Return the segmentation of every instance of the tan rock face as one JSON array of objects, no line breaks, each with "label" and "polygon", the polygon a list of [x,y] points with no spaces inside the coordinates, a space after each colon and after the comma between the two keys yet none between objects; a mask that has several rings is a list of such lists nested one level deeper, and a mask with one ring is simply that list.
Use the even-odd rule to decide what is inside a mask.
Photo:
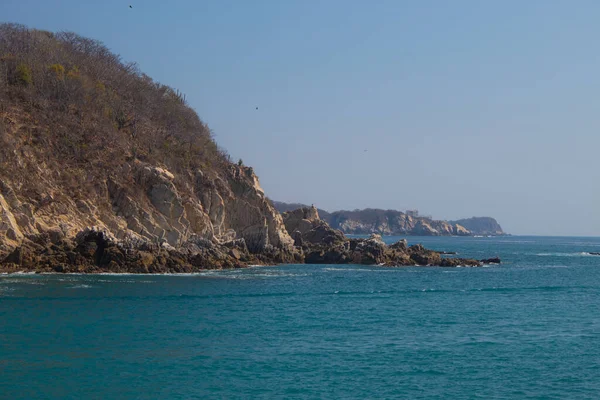
[{"label": "tan rock face", "polygon": [[460,236],[467,236],[471,235],[471,231],[470,231],[464,227],[458,224],[454,224],[454,234]]},{"label": "tan rock face", "polygon": [[69,192],[58,183],[39,175],[31,179],[46,180],[45,193],[38,200],[25,193],[20,193],[18,185],[12,183],[9,176],[0,176],[2,183],[0,187],[0,257],[4,257],[30,235],[49,233],[73,238],[77,233],[92,227],[103,231],[119,240],[131,240],[153,244],[165,243],[175,248],[180,247],[193,238],[201,238],[220,243],[240,238],[245,239],[249,250],[259,252],[270,246],[288,251],[293,251],[293,241],[285,229],[281,215],[269,204],[255,174],[248,168],[232,165],[221,174],[197,172],[195,178],[179,177],[162,166],[154,166],[138,161],[130,161],[120,169],[123,174],[106,176],[104,180],[95,182],[96,191],[87,198],[74,199]]},{"label": "tan rock face", "polygon": [[302,234],[304,234],[310,230],[318,224],[320,220],[319,215],[317,210],[314,206],[312,207],[306,207],[284,213],[283,217],[286,229],[289,232],[299,231]]},{"label": "tan rock face", "polygon": [[[464,225],[457,222],[438,220],[422,217],[413,217],[401,212],[394,210],[369,209],[349,211],[337,211],[325,214],[324,220],[334,228],[349,234],[364,234],[377,233],[388,236],[393,235],[431,235],[435,236],[442,235],[446,236],[455,235],[472,235],[473,231]],[[486,230],[495,229],[494,220],[483,218],[477,218],[464,221],[481,224]],[[281,208],[285,207],[285,203],[278,203]]]}]

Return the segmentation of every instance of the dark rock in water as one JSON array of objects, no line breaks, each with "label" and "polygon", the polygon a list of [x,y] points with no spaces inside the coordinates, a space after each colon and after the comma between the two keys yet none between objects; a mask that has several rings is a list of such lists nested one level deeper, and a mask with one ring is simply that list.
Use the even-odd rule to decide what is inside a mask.
[{"label": "dark rock in water", "polygon": [[461,266],[466,267],[474,267],[481,266],[481,263],[479,261],[471,259],[449,258],[443,258],[440,263],[440,266],[445,267],[457,267]]},{"label": "dark rock in water", "polygon": [[481,263],[486,264],[499,264],[501,263],[501,259],[498,257],[493,257],[495,258],[490,258],[481,260]]},{"label": "dark rock in water", "polygon": [[261,260],[248,252],[243,239],[228,242],[223,245],[203,240],[187,243],[178,250],[167,245],[159,246],[149,243],[137,243],[133,244],[118,240],[101,230],[87,229],[78,233],[74,241],[63,240],[56,244],[48,237],[33,237],[29,240],[25,241],[4,259],[1,264],[3,270],[12,271],[26,269],[41,272],[92,272],[167,273],[190,272],[208,268],[234,268],[246,266],[248,262],[261,263]]},{"label": "dark rock in water", "polygon": [[438,251],[439,254],[444,255],[456,255],[457,253],[458,252],[448,251]]}]

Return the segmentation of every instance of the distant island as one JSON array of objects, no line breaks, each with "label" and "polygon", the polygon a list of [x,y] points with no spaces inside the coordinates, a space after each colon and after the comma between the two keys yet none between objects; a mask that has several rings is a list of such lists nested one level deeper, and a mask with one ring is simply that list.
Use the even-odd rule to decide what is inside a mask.
[{"label": "distant island", "polygon": [[[328,212],[318,208],[320,218],[328,223],[332,228],[340,230],[346,234],[367,234],[427,236],[501,236],[506,234],[496,220],[490,217],[475,217],[453,221],[435,220],[428,216],[420,216],[417,210],[408,210],[404,212],[399,211],[367,208],[362,210]],[[282,213],[309,206],[299,203],[288,203],[276,201],[272,201],[276,210]]]}]

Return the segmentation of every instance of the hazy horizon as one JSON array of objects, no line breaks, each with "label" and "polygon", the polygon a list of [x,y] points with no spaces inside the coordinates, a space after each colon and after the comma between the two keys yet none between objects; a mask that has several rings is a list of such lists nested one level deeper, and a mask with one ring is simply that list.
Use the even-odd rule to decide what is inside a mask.
[{"label": "hazy horizon", "polygon": [[374,208],[405,210],[415,208],[438,219],[452,220],[474,216],[494,216],[506,232],[514,234],[600,236],[599,188],[596,182],[600,171],[599,148],[600,55],[595,41],[599,33],[600,3],[581,0],[576,7],[567,1],[441,2],[355,1],[297,2],[255,1],[160,2],[156,1],[55,2],[5,0],[0,6],[1,20],[53,31],[68,30],[101,41],[127,61],[137,62],[141,70],[156,80],[179,89],[214,132],[219,145],[254,168],[267,195],[274,200],[314,204],[326,210]]}]

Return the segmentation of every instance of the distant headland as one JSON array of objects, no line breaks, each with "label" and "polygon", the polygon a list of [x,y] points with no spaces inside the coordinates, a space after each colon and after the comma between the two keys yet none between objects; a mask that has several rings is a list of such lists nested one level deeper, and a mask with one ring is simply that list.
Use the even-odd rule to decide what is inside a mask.
[{"label": "distant headland", "polygon": [[[474,217],[452,221],[436,220],[426,215],[419,215],[418,210],[407,210],[403,212],[395,210],[388,210],[367,208],[362,210],[328,212],[318,208],[319,216],[333,228],[340,230],[346,234],[370,234],[374,233],[384,235],[436,236],[502,236],[507,235],[496,220],[490,217]],[[272,201],[275,208],[281,213],[308,206],[300,203],[288,203],[276,201]]]}]

